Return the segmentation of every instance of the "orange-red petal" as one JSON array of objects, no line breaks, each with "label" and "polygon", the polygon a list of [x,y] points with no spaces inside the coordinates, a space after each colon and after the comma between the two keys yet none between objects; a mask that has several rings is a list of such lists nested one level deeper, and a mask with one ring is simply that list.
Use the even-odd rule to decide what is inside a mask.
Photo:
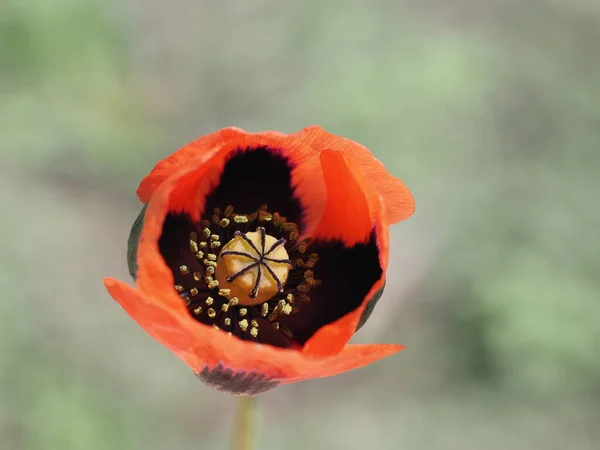
[{"label": "orange-red petal", "polygon": [[374,345],[354,345],[346,346],[341,353],[328,358],[313,358],[295,350],[282,349],[241,340],[227,335],[224,331],[214,329],[193,320],[189,315],[181,316],[161,306],[161,301],[119,281],[110,278],[105,280],[105,284],[110,294],[143,329],[184,361],[195,373],[199,373],[207,367],[211,368],[221,365],[234,371],[257,372],[265,375],[268,379],[277,380],[285,383],[330,376],[361,367],[400,351],[404,347],[397,345],[386,344]]},{"label": "orange-red petal", "polygon": [[356,159],[370,183],[380,194],[384,200],[386,221],[391,224],[406,219],[413,214],[415,207],[414,200],[409,190],[401,181],[390,174],[381,162],[365,147],[354,141],[334,135],[317,126],[310,126],[301,131],[302,138],[314,148],[322,150],[335,150],[351,156]]},{"label": "orange-red petal", "polygon": [[374,362],[392,355],[402,350],[404,346],[392,344],[369,344],[367,345],[348,345],[343,348],[342,352],[334,356],[323,359],[313,359],[304,372],[300,373],[296,376],[288,377],[284,382],[289,383],[314,378],[322,378],[337,375],[344,372],[366,366]]},{"label": "orange-red petal", "polygon": [[[149,175],[141,182],[137,192],[141,201],[146,204],[158,187],[171,175],[189,166],[197,157],[202,157],[211,168],[216,181],[228,154],[238,148],[265,146],[282,150],[296,166],[292,172],[293,185],[306,213],[307,233],[316,225],[324,211],[324,200],[326,191],[322,176],[320,156],[323,151],[332,150],[342,153],[349,159],[354,159],[364,175],[365,179],[381,196],[385,207],[381,212],[387,223],[394,223],[409,217],[414,211],[414,201],[410,192],[403,183],[388,172],[380,161],[375,158],[368,149],[353,141],[329,133],[317,126],[310,126],[299,132],[287,135],[273,131],[250,133],[235,127],[226,128],[198,139],[184,146],[157,164]],[[207,192],[200,192],[197,197],[202,197]],[[216,156],[221,150],[221,156]],[[207,183],[211,186],[215,183]]]}]

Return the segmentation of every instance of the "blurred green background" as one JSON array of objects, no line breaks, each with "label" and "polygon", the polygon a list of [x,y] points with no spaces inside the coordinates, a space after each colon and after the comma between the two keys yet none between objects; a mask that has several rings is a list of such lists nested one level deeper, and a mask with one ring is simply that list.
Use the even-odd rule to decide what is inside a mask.
[{"label": "blurred green background", "polygon": [[275,129],[290,133],[312,123],[365,144],[411,188],[417,201],[417,214],[393,228],[389,286],[370,321],[355,337],[354,342],[398,342],[408,346],[402,354],[339,377],[281,387],[262,396],[263,424],[261,449],[558,449],[600,449],[600,361],[597,348],[600,341],[600,70],[600,3],[595,0],[305,0],[301,2],[156,0],[3,0],[0,5],[0,293],[0,448],[4,450],[228,449],[234,409],[233,399],[203,386],[184,364],[140,330],[104,291],[102,277],[113,276],[126,280],[125,244],[130,226],[140,208],[134,190],[157,160],[205,133],[233,124],[250,130]]}]

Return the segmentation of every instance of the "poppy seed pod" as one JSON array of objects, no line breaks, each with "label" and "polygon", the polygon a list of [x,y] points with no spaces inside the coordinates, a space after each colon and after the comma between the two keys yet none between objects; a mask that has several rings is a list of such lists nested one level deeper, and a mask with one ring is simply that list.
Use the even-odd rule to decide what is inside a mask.
[{"label": "poppy seed pod", "polygon": [[131,231],[128,244],[128,263],[136,288],[111,278],[104,280],[109,293],[143,329],[182,359],[201,380],[221,391],[242,395],[257,395],[280,384],[333,375],[363,366],[402,350],[402,346],[390,344],[347,345],[354,332],[363,325],[383,292],[388,262],[389,225],[411,216],[415,204],[409,190],[360,144],[331,134],[316,126],[288,135],[275,132],[248,133],[236,128],[227,128],[194,141],[158,163],[136,191],[144,206]]}]

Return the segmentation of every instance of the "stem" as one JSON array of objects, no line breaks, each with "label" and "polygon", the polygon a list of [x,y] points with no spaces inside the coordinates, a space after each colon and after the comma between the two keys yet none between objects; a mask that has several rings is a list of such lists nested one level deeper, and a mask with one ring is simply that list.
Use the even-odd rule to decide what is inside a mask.
[{"label": "stem", "polygon": [[253,450],[254,430],[256,427],[256,405],[257,401],[254,397],[246,396],[239,396],[238,399],[237,414],[234,432],[234,450]]}]

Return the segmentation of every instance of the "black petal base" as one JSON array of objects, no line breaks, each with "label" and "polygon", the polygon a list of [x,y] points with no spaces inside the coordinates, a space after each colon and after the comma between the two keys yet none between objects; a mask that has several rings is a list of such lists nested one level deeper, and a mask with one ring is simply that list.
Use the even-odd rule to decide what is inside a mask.
[{"label": "black petal base", "polygon": [[281,381],[271,378],[266,377],[263,373],[241,371],[235,372],[231,369],[220,364],[211,369],[207,366],[200,372],[195,374],[198,378],[216,390],[233,395],[237,395],[256,396],[277,387]]}]

